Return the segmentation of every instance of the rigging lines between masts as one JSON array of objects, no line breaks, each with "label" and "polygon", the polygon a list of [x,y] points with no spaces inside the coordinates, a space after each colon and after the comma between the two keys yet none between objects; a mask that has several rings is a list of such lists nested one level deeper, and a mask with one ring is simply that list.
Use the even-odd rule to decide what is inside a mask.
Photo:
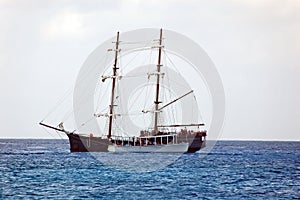
[{"label": "rigging lines between masts", "polygon": [[[158,60],[156,78],[156,85],[155,98],[154,105],[155,103],[154,118],[154,135],[158,134],[158,115],[161,111],[159,108],[159,104],[161,103],[159,100],[160,79],[160,73],[162,64],[161,64],[162,44],[162,29],[160,29],[160,34],[158,50]],[[117,70],[119,69],[117,66],[118,59],[119,45],[119,32],[117,32],[117,37],[115,49],[115,56],[113,68],[113,75],[110,77],[113,79],[112,82],[111,99],[110,104],[109,123],[108,133],[107,138],[110,139],[112,135],[112,128],[114,113],[114,102],[115,90],[117,74]]]}]

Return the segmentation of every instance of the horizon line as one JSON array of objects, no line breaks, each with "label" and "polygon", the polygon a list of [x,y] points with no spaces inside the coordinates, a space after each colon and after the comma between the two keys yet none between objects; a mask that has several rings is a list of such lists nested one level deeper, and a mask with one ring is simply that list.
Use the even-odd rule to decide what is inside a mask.
[{"label": "horizon line", "polygon": [[[223,139],[211,140],[207,139],[206,141],[245,141],[262,142],[277,142],[300,142],[300,138],[299,140],[288,140],[272,139],[230,139],[226,138],[228,139]],[[28,138],[14,137],[10,138],[8,137],[6,138],[0,137],[0,141],[1,139],[6,140],[12,139],[19,140],[17,139],[22,140],[28,139],[29,140],[61,140],[68,140],[68,138]]]}]

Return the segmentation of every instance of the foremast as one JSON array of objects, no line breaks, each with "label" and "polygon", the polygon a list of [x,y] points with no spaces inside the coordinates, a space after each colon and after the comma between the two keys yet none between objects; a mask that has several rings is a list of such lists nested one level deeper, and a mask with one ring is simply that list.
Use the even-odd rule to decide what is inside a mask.
[{"label": "foremast", "polygon": [[160,85],[159,87],[160,81],[160,74],[161,66],[161,61],[162,43],[162,29],[160,29],[160,34],[158,50],[158,59],[157,70],[156,87],[156,92],[154,104],[155,104],[154,117],[154,134],[155,136],[158,132],[158,115],[160,111],[159,108],[159,103],[162,103],[159,100],[159,91]]},{"label": "foremast", "polygon": [[108,139],[111,138],[112,132],[112,127],[114,112],[114,100],[115,90],[117,74],[118,67],[117,67],[119,47],[119,32],[117,32],[117,37],[115,49],[115,56],[113,68],[112,84],[111,97],[110,105],[109,122],[108,134],[107,137]]}]

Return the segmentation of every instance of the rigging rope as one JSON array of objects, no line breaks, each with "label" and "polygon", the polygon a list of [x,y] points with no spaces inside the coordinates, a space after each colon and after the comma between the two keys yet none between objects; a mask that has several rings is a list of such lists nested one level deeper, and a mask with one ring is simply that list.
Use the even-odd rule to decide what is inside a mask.
[{"label": "rigging rope", "polygon": [[58,109],[58,105],[59,107],[67,98],[71,93],[72,91],[72,87],[70,87],[65,94],[56,104],[50,111],[51,112],[47,112],[49,113],[44,117],[42,121],[43,121],[51,115],[54,111]]}]

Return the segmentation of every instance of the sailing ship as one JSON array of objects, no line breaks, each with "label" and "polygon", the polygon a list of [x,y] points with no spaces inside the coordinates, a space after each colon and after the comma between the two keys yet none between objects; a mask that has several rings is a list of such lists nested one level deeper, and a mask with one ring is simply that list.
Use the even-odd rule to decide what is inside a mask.
[{"label": "sailing ship", "polygon": [[73,152],[146,152],[189,153],[193,153],[205,147],[207,132],[206,130],[200,130],[199,128],[204,126],[204,123],[168,124],[159,124],[159,116],[163,111],[166,108],[194,92],[192,90],[173,100],[163,105],[163,101],[160,101],[161,79],[165,74],[162,70],[163,66],[161,61],[162,59],[162,51],[164,47],[162,44],[163,38],[163,31],[161,28],[157,46],[154,47],[158,49],[158,56],[157,60],[156,71],[148,74],[148,76],[155,76],[155,90],[154,109],[150,110],[140,110],[144,114],[153,114],[153,127],[147,129],[141,130],[138,136],[133,135],[113,134],[114,120],[121,115],[115,112],[116,89],[117,81],[120,79],[118,62],[120,49],[119,31],[117,33],[114,52],[114,60],[112,68],[112,75],[101,76],[103,82],[107,79],[111,79],[111,86],[109,112],[97,114],[95,113],[93,117],[108,117],[108,123],[107,134],[103,134],[102,136],[97,136],[93,134],[86,134],[78,133],[75,131],[69,131],[65,129],[63,123],[61,123],[57,126],[50,125],[42,121],[38,124],[42,126],[64,133],[68,136],[70,145],[70,151]]}]

